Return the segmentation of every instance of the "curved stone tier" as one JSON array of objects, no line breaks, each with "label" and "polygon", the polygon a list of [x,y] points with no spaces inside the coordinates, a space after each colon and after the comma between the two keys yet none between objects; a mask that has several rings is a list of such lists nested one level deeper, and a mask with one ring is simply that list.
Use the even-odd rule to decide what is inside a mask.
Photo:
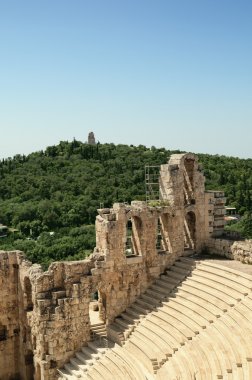
[{"label": "curved stone tier", "polygon": [[60,371],[61,378],[69,380],[83,379],[96,380],[147,380],[160,380],[219,379],[248,380],[252,378],[252,276],[206,260],[196,260],[189,258],[181,258],[153,284],[128,308],[119,316],[115,320],[108,328],[109,335],[116,343],[109,342],[106,347],[102,349],[97,346],[97,342],[90,342],[90,346],[85,348]]}]

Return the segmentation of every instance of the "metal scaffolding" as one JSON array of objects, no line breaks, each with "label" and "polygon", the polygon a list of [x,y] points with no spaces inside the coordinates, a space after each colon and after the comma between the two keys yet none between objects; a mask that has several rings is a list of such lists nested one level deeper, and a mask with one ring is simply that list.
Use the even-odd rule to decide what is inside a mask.
[{"label": "metal scaffolding", "polygon": [[159,180],[160,166],[154,165],[145,165],[145,181],[146,197],[146,201],[147,203],[151,201],[159,200]]}]

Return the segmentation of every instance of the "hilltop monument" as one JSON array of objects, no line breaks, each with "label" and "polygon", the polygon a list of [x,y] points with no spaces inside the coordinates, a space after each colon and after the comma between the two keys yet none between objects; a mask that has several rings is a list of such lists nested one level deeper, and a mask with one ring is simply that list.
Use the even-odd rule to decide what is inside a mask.
[{"label": "hilltop monument", "polygon": [[95,145],[96,144],[95,137],[93,132],[89,132],[88,137],[88,144],[93,145]]}]

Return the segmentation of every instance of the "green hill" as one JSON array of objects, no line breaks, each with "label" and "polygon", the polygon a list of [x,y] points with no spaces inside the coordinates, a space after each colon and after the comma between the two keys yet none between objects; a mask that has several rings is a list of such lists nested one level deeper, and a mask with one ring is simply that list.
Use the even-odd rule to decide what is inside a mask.
[{"label": "green hill", "polygon": [[[22,249],[33,262],[41,262],[47,264],[54,260],[71,259],[77,259],[85,257],[95,245],[94,223],[97,209],[101,204],[105,207],[109,207],[115,202],[129,202],[134,199],[145,200],[144,168],[145,164],[158,165],[166,162],[171,154],[179,152],[153,147],[106,144],[88,145],[74,139],[72,142],[61,141],[57,146],[48,147],[45,151],[36,152],[26,156],[17,155],[12,158],[5,159],[0,162],[0,223],[19,231],[11,233],[7,238],[0,238],[0,249]],[[198,154],[199,159],[203,166],[206,179],[206,188],[224,190],[228,199],[227,203],[236,207],[241,215],[246,214],[245,220],[250,218],[252,207],[252,159],[244,159],[214,155]],[[252,233],[249,226],[244,234]]]}]

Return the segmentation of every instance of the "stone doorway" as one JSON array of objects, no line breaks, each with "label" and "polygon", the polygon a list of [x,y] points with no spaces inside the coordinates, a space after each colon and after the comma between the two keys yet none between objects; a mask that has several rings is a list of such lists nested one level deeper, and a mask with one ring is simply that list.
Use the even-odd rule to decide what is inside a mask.
[{"label": "stone doorway", "polygon": [[89,312],[90,326],[95,325],[99,323],[105,323],[106,319],[106,299],[105,294],[104,294],[98,290],[95,290],[91,295],[91,297],[89,305]]}]

